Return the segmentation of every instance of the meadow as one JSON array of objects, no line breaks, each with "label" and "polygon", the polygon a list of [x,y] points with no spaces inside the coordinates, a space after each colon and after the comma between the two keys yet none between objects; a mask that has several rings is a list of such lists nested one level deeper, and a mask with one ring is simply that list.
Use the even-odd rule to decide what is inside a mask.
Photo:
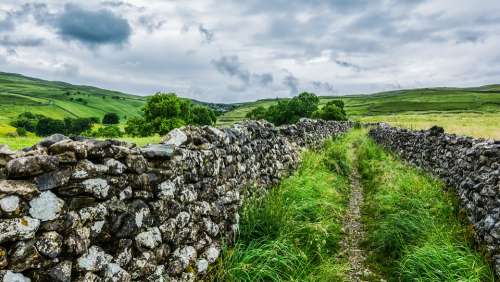
[{"label": "meadow", "polygon": [[[333,97],[321,97],[320,106],[333,99],[340,99],[344,101],[346,110],[350,119],[365,122],[385,122],[397,126],[414,129],[426,129],[434,125],[443,126],[447,132],[478,137],[500,139],[500,128],[498,124],[500,117],[500,92],[497,85],[474,88],[447,88],[419,89],[385,92],[368,95],[364,95]],[[234,110],[226,113],[219,118],[218,125],[227,126],[245,119],[245,115],[254,108],[261,106],[267,107],[277,102],[275,99],[244,103]]]}]

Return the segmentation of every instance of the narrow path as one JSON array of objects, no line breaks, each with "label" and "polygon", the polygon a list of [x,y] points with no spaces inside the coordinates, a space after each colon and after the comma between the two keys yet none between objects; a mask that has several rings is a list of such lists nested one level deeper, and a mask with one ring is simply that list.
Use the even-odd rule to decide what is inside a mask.
[{"label": "narrow path", "polygon": [[[353,165],[350,177],[351,185],[351,193],[347,212],[343,222],[343,227],[344,235],[341,244],[343,254],[348,260],[350,268],[348,275],[349,281],[377,281],[377,280],[369,269],[365,265],[365,254],[360,246],[365,237],[363,226],[361,219],[361,208],[363,204],[363,189],[360,183],[360,177],[357,166],[356,152],[354,155]],[[356,150],[355,145],[351,150]]]}]

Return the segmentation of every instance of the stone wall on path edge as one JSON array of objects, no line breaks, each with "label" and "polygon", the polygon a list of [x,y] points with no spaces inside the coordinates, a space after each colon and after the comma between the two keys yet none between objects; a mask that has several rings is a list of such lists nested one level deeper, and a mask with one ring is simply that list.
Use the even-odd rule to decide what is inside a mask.
[{"label": "stone wall on path edge", "polygon": [[162,142],[141,148],[129,143],[111,140],[101,141],[53,135],[32,147],[15,153],[0,144],[0,281],[93,281],[192,281],[203,275],[219,256],[223,242],[232,243],[238,230],[239,210],[246,195],[264,192],[297,167],[301,148],[318,145],[326,138],[346,132],[355,124],[348,122],[332,122],[309,120],[302,120],[297,124],[277,127],[265,122],[248,122],[223,129],[208,127],[187,127],[171,131]]},{"label": "stone wall on path edge", "polygon": [[385,124],[380,124],[370,130],[371,137],[378,143],[389,149],[410,163],[420,167],[443,180],[454,189],[459,198],[461,207],[466,210],[470,222],[474,227],[476,241],[486,248],[494,264],[496,273],[500,275],[500,140],[486,140],[443,133],[443,128],[434,127],[429,130],[415,131],[393,127]]}]

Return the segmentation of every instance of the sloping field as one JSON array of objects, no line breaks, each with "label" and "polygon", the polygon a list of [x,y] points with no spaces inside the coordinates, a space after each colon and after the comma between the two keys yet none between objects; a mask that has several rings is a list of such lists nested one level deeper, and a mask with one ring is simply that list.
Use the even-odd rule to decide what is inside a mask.
[{"label": "sloping field", "polygon": [[5,133],[14,131],[14,128],[8,126],[8,122],[13,118],[22,112],[29,111],[38,114],[42,114],[54,118],[61,119],[65,117],[96,117],[101,118],[106,112],[116,112],[122,119],[128,117],[138,115],[141,108],[145,102],[143,97],[87,86],[72,85],[67,83],[41,80],[16,74],[4,73],[0,73],[0,135]]},{"label": "sloping field", "polygon": [[[321,97],[321,105],[333,99],[342,99],[345,103],[348,114],[351,119],[370,122],[386,122],[399,126],[418,129],[428,128],[436,124],[444,127],[447,132],[478,137],[482,137],[500,139],[500,127],[496,124],[500,117],[500,92],[498,85],[492,85],[475,88],[462,89],[452,88],[418,89],[385,92],[369,95],[334,97]],[[238,108],[223,115],[219,120],[219,125],[224,126],[243,120],[248,112],[254,108],[260,106],[268,107],[278,100],[262,100],[254,102],[244,103]]]}]

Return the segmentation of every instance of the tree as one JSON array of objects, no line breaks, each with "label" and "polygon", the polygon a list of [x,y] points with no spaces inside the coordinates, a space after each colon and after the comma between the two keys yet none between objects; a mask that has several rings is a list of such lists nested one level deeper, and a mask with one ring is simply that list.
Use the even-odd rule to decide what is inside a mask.
[{"label": "tree", "polygon": [[253,109],[246,114],[246,117],[250,119],[257,120],[266,119],[267,108],[266,110],[266,108],[262,106],[258,106],[258,107]]},{"label": "tree", "polygon": [[323,108],[316,111],[313,115],[314,118],[318,118],[326,120],[347,120],[347,117],[345,112],[343,108],[344,104],[343,101],[339,100],[335,100],[327,103]]},{"label": "tree", "polygon": [[128,118],[125,128],[125,133],[131,136],[138,137],[144,137],[149,136],[155,133],[153,129],[151,124],[145,121],[145,119],[140,117],[133,117],[129,119]]},{"label": "tree", "polygon": [[123,133],[118,126],[114,125],[111,125],[107,126],[101,127],[96,130],[91,132],[90,135],[94,137],[114,138],[118,138],[123,136]]},{"label": "tree", "polygon": [[79,135],[83,132],[91,129],[94,123],[92,119],[93,118],[75,118],[77,119],[70,118],[66,118],[64,119],[65,129],[64,134],[69,135]]},{"label": "tree", "polygon": [[295,123],[301,118],[307,117],[305,118],[311,117],[313,113],[317,110],[319,102],[319,98],[313,93],[304,92],[288,100],[280,100],[275,104],[270,106],[267,110],[263,107],[259,107],[251,111],[247,116],[248,117],[254,119],[265,119],[276,125]]},{"label": "tree", "polygon": [[111,112],[110,113],[106,113],[103,118],[102,121],[103,124],[118,124],[120,119],[117,113]]},{"label": "tree", "polygon": [[65,124],[62,120],[58,120],[46,117],[41,117],[38,121],[38,122],[35,129],[35,133],[39,136],[46,136],[51,135],[57,133],[64,133],[65,131]]},{"label": "tree", "polygon": [[211,125],[215,124],[217,117],[216,119],[216,114],[214,110],[208,108],[208,107],[196,105],[192,107],[191,114],[191,121],[193,124],[200,125]]},{"label": "tree", "polygon": [[27,131],[26,129],[22,127],[18,127],[17,129],[16,127],[16,132],[18,136],[22,137],[27,136]]}]

